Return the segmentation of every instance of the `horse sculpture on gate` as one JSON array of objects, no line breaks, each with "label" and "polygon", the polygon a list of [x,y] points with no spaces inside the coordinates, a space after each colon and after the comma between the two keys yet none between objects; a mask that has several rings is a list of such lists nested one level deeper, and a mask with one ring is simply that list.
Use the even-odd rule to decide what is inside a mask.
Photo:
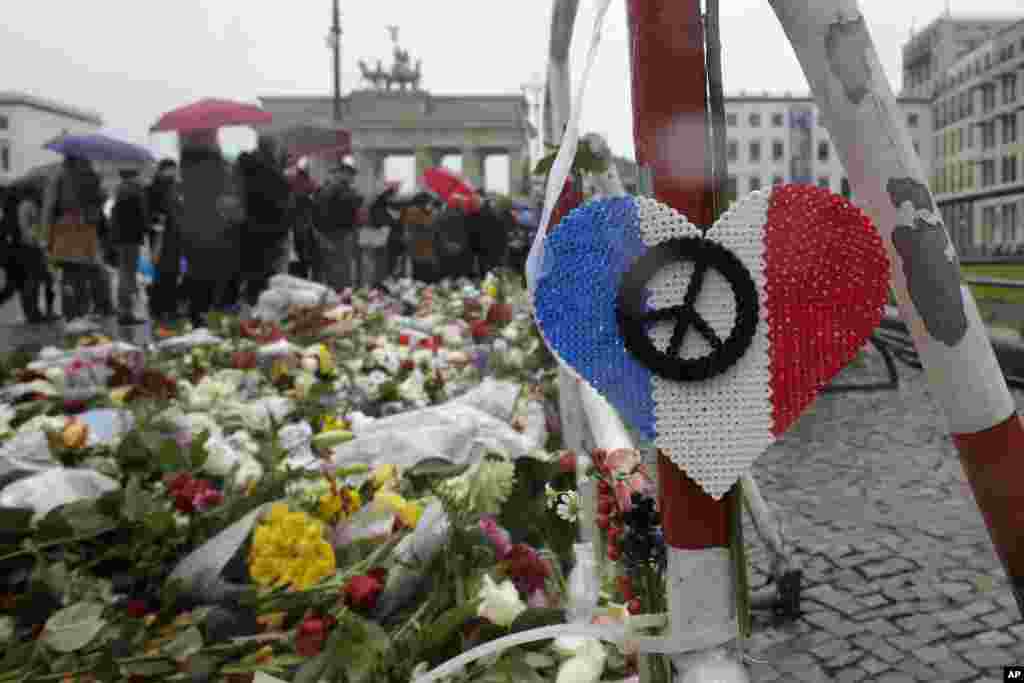
[{"label": "horse sculpture on gate", "polygon": [[[377,66],[372,70],[364,60],[359,60],[358,64],[364,80],[368,82],[377,90],[391,91],[393,84],[400,92],[405,92],[409,89],[415,92],[420,90],[420,84],[422,77],[422,60],[416,60],[414,67],[409,52],[399,47],[396,40],[397,30],[392,30],[392,40],[396,41],[393,52],[394,62],[389,70],[385,70],[381,60],[377,60]],[[389,27],[390,30],[397,27]]]}]

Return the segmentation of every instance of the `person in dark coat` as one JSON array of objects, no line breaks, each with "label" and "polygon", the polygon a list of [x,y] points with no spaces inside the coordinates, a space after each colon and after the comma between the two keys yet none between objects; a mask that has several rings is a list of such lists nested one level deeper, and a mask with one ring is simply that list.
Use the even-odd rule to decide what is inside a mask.
[{"label": "person in dark coat", "polygon": [[510,227],[509,220],[491,200],[483,204],[479,212],[467,216],[467,221],[472,249],[476,262],[476,275],[482,277],[505,264],[507,257]]},{"label": "person in dark coat", "polygon": [[363,197],[352,187],[357,172],[354,167],[348,164],[341,164],[333,169],[327,185],[315,197],[315,226],[317,230],[331,246],[332,253],[329,272],[324,273],[327,283],[336,290],[356,285],[354,262],[357,254],[356,233],[357,215],[364,202]]},{"label": "person in dark coat", "polygon": [[17,188],[11,188],[4,191],[2,199],[0,222],[0,267],[5,271],[5,282],[4,287],[0,294],[0,305],[4,304],[17,294],[23,290],[27,277],[27,270],[18,257],[22,240],[19,222],[19,213],[20,193]]},{"label": "person in dark coat", "polygon": [[145,322],[134,315],[134,307],[137,284],[138,263],[143,242],[150,227],[149,213],[145,187],[139,182],[137,170],[124,170],[119,173],[122,180],[117,189],[111,218],[109,240],[117,253],[118,267],[118,324],[123,325],[136,325]]},{"label": "person in dark coat", "polygon": [[314,219],[314,198],[317,188],[314,182],[305,168],[299,168],[292,183],[293,203],[293,213],[292,222],[294,250],[297,260],[289,265],[289,272],[294,276],[304,278],[317,277],[313,267],[315,250]]},{"label": "person in dark coat", "polygon": [[437,225],[440,244],[440,277],[445,278],[473,277],[474,273],[475,257],[473,250],[473,244],[470,234],[469,216],[462,209],[449,207],[441,216]]},{"label": "person in dark coat", "polygon": [[147,201],[150,212],[151,227],[150,236],[151,253],[156,271],[156,277],[150,292],[150,314],[155,318],[165,320],[176,318],[179,310],[179,282],[182,276],[181,269],[182,249],[180,228],[183,210],[177,163],[171,159],[164,159],[158,165],[156,175],[147,190]]},{"label": "person in dark coat", "polygon": [[260,293],[268,287],[269,279],[277,270],[282,268],[286,253],[292,193],[290,185],[284,174],[284,165],[275,140],[268,136],[260,136],[256,153],[242,155],[238,161],[246,216],[241,247],[242,269],[241,276],[244,282],[245,296],[250,305],[256,305]]}]

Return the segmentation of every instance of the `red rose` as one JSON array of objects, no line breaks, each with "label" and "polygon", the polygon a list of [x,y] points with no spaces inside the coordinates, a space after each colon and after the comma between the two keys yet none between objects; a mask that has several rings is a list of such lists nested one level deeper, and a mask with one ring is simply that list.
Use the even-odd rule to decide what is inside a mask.
[{"label": "red rose", "polygon": [[63,406],[64,412],[68,414],[77,414],[83,412],[86,407],[85,401],[79,400],[65,400]]},{"label": "red rose", "polygon": [[490,327],[486,321],[476,320],[471,323],[471,333],[475,340],[477,340],[489,337],[491,333]]},{"label": "red rose", "polygon": [[535,591],[544,589],[546,579],[552,575],[552,570],[548,562],[541,557],[534,548],[522,543],[512,545],[504,560],[506,574],[511,577],[519,590],[527,595],[532,595]]},{"label": "red rose", "polygon": [[257,364],[257,357],[254,351],[237,351],[232,354],[232,364],[235,369],[242,370],[246,370],[255,368]]},{"label": "red rose", "polygon": [[332,616],[320,617],[309,614],[298,628],[296,639],[296,650],[299,655],[307,657],[315,656],[321,652],[325,643],[329,629],[335,625],[336,621]]},{"label": "red rose", "polygon": [[559,459],[559,464],[560,470],[564,473],[575,473],[577,469],[577,458],[575,453],[571,451],[563,451]]},{"label": "red rose", "polygon": [[147,613],[147,605],[145,601],[136,599],[128,601],[126,608],[127,613],[134,618],[143,618]]},{"label": "red rose", "polygon": [[406,370],[415,370],[415,363],[411,359],[407,359],[401,362],[401,369]]},{"label": "red rose", "polygon": [[351,577],[343,589],[345,602],[350,606],[357,609],[372,610],[375,606],[378,598],[383,589],[387,571],[383,569],[374,569],[365,574]]},{"label": "red rose", "polygon": [[408,346],[411,340],[409,335],[403,334],[399,336],[398,344],[402,346]]}]

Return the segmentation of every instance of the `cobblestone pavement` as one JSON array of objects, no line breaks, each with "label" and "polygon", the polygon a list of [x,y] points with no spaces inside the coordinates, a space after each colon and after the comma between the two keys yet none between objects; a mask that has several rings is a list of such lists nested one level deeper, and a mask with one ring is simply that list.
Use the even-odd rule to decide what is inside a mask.
[{"label": "cobblestone pavement", "polygon": [[[747,648],[757,661],[749,664],[752,681],[878,681],[888,683],[923,681],[1003,681],[1002,666],[1024,663],[1024,626],[939,412],[920,371],[900,365],[900,389],[880,392],[825,394],[755,466],[755,476],[766,499],[778,509],[804,574],[803,616],[795,623],[775,626],[765,613],[755,613],[754,635]],[[768,554],[748,522],[745,538],[749,540],[752,586],[764,585],[770,566]],[[841,382],[864,382],[885,377],[879,356],[873,351],[862,367],[844,370]],[[1018,406],[1024,407],[1024,393],[1016,392]]]}]

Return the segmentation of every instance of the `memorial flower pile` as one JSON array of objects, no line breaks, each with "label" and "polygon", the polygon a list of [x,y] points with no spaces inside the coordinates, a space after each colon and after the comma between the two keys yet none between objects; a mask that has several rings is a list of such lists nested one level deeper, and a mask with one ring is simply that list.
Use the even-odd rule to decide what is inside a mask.
[{"label": "memorial flower pile", "polygon": [[[0,681],[254,681],[406,681],[462,652],[519,630],[563,622],[579,505],[557,429],[555,368],[528,316],[524,293],[514,280],[498,273],[481,283],[461,282],[429,287],[410,282],[391,283],[385,290],[326,293],[295,279],[279,280],[251,320],[213,315],[203,329],[161,328],[153,347],[139,348],[89,333],[30,357],[13,355],[0,361],[0,638],[4,642]],[[621,680],[636,670],[613,646],[575,650],[545,645],[514,649],[464,670],[457,681],[489,681],[506,672],[517,680],[564,681]],[[624,460],[615,466],[625,492],[638,488]],[[563,490],[553,515],[544,488]],[[296,304],[294,292],[316,293]]]}]

